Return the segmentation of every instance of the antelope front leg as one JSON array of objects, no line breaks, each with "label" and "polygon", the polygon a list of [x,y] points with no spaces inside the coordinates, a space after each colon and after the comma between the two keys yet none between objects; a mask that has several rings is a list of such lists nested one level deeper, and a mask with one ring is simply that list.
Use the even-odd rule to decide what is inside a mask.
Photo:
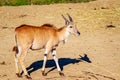
[{"label": "antelope front leg", "polygon": [[46,49],[44,56],[44,60],[42,68],[42,75],[44,76],[48,75],[45,73],[45,68],[48,56],[49,51]]},{"label": "antelope front leg", "polygon": [[63,74],[62,72],[59,65],[58,60],[56,57],[56,49],[53,49],[52,52],[53,57],[57,67],[58,71],[60,75],[60,76],[64,76],[64,72]]}]

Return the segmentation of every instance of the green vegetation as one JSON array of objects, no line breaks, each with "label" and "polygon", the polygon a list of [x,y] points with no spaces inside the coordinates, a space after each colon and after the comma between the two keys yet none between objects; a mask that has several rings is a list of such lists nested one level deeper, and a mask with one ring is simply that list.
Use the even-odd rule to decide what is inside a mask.
[{"label": "green vegetation", "polygon": [[84,2],[95,1],[93,0],[0,0],[0,6],[15,6],[28,5],[32,5],[30,4],[37,5],[45,5],[48,4],[46,5],[57,3],[77,3]]}]

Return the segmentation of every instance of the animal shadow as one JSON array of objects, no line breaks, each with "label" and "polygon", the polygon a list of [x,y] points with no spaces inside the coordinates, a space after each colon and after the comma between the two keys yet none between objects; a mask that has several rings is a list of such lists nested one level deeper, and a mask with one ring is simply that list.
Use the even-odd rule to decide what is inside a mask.
[{"label": "animal shadow", "polygon": [[[62,71],[64,68],[63,67],[69,64],[75,64],[80,62],[84,60],[85,61],[89,63],[91,63],[91,62],[87,55],[85,53],[83,57],[81,55],[80,58],[75,59],[69,58],[59,58],[58,62],[59,60],[59,64]],[[29,75],[33,72],[37,70],[42,68],[43,62],[43,60],[38,61],[34,62],[28,67],[27,68]],[[45,74],[47,74],[57,68],[54,60],[52,59],[50,60],[48,60],[46,64],[46,68],[52,68]],[[23,72],[20,73],[23,74]]]},{"label": "animal shadow", "polygon": [[79,57],[80,55],[80,60],[82,60],[89,63],[93,63],[92,62],[87,55],[87,53],[86,55],[85,53],[83,58],[80,54]]}]

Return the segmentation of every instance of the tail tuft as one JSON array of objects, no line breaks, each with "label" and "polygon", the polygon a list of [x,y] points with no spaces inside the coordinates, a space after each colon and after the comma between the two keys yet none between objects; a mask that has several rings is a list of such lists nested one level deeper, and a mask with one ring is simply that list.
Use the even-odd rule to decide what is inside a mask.
[{"label": "tail tuft", "polygon": [[14,46],[12,51],[16,51],[14,52],[18,53],[18,47],[16,46]]}]

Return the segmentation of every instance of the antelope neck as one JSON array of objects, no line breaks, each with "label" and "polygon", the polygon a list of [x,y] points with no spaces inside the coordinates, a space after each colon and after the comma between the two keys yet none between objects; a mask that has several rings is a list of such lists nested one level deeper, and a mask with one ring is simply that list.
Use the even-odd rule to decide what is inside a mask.
[{"label": "antelope neck", "polygon": [[69,32],[65,26],[59,29],[58,30],[58,35],[59,41],[64,41],[65,43],[70,33]]}]

